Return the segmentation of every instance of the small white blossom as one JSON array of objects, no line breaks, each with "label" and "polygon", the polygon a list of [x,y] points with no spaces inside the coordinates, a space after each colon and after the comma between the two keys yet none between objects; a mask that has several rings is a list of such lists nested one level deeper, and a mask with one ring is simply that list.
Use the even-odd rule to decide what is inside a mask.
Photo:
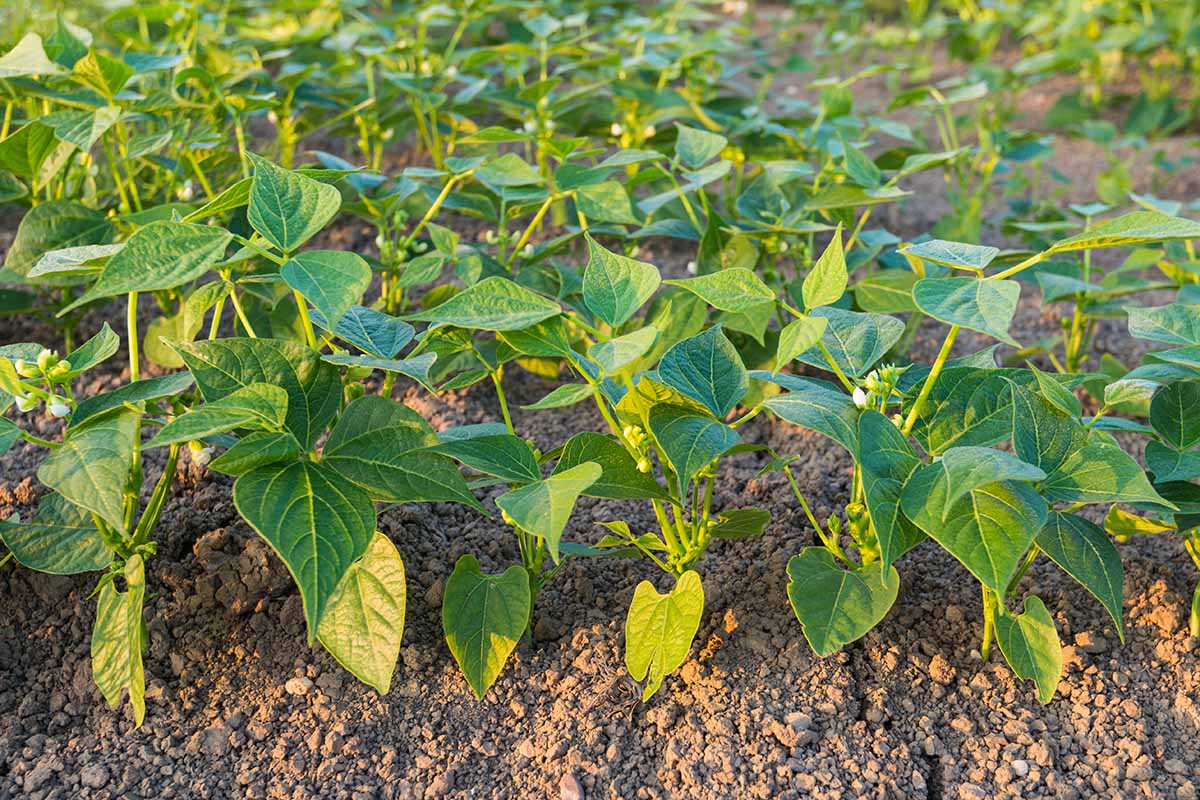
[{"label": "small white blossom", "polygon": [[54,395],[48,403],[48,410],[54,417],[59,418],[65,417],[70,412],[70,408],[66,403],[65,399]]},{"label": "small white blossom", "polygon": [[853,394],[853,401],[856,406],[861,409],[866,408],[867,404],[867,395],[861,387],[855,387]]},{"label": "small white blossom", "polygon": [[192,451],[192,459],[196,466],[201,467],[207,466],[207,464],[213,459],[213,447],[203,447],[197,451]]},{"label": "small white blossom", "polygon": [[530,134],[536,130],[536,123],[532,120],[525,120],[523,127],[525,132]]},{"label": "small white blossom", "polygon": [[651,124],[646,126],[643,130],[643,138],[651,138],[656,135],[657,130],[655,126]]},{"label": "small white blossom", "polygon": [[614,122],[610,128],[610,132],[613,137],[617,137],[621,135],[623,131],[623,128],[620,123]]},{"label": "small white blossom", "polygon": [[686,268],[688,273],[692,275],[696,275],[698,271],[697,262],[693,260],[687,262]]},{"label": "small white blossom", "polygon": [[37,407],[39,401],[37,396],[31,394],[23,396],[18,396],[16,399],[16,404],[19,411],[23,413],[27,413]]}]

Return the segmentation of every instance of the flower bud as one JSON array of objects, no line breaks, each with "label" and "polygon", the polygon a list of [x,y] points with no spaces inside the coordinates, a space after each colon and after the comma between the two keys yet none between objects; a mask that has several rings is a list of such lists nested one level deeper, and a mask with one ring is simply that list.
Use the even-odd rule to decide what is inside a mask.
[{"label": "flower bud", "polygon": [[30,394],[23,396],[16,397],[16,406],[20,412],[25,413],[30,411],[37,407],[39,399],[36,395]]},{"label": "flower bud", "polygon": [[638,460],[637,467],[638,471],[644,474],[649,473],[651,468],[651,464],[649,459],[647,456],[643,456]]},{"label": "flower bud", "polygon": [[623,127],[619,124],[621,123],[613,122],[610,128],[610,132],[613,137],[617,137],[621,135],[623,131]]},{"label": "flower bud", "polygon": [[867,395],[861,387],[856,387],[853,392],[853,401],[856,407],[860,409],[866,408],[867,404]]},{"label": "flower bud", "polygon": [[70,408],[65,399],[57,396],[52,396],[48,403],[48,410],[55,418],[61,418],[70,413]]},{"label": "flower bud", "polygon": [[35,365],[30,364],[23,359],[17,359],[14,363],[14,368],[19,375],[26,378],[32,378],[38,376],[38,371]]},{"label": "flower bud", "polygon": [[48,349],[42,349],[37,358],[37,366],[40,371],[45,372],[54,361],[57,354]]}]

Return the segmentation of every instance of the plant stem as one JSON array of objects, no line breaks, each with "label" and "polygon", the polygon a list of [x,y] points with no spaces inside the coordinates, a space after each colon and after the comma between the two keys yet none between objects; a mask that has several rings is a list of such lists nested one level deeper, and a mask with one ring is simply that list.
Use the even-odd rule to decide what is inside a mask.
[{"label": "plant stem", "polygon": [[306,302],[302,294],[297,290],[293,290],[293,295],[304,330],[306,340],[310,348],[314,350],[318,350],[318,347],[312,323],[307,310]]},{"label": "plant stem", "polygon": [[979,650],[984,663],[990,660],[991,650],[991,644],[994,634],[995,615],[997,607],[996,594],[984,586],[982,592],[984,619],[983,639]]},{"label": "plant stem", "polygon": [[926,378],[905,422],[902,431],[905,436],[909,435],[928,396],[947,359],[960,328],[955,324],[950,330],[932,366],[929,374]]},{"label": "plant stem", "polygon": [[489,373],[496,390],[499,403],[505,424],[510,434],[515,435],[514,427],[511,418],[508,406],[502,385],[502,370],[496,369]]},{"label": "plant stem", "polygon": [[247,334],[251,338],[257,338],[256,334],[245,313],[242,307],[235,287],[230,293],[230,299],[236,314]]}]

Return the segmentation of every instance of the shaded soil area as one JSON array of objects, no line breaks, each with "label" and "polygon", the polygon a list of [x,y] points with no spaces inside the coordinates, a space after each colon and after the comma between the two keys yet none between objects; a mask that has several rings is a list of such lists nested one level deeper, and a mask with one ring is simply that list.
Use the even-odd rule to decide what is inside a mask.
[{"label": "shaded soil area", "polygon": [[[976,650],[982,630],[978,585],[950,555],[928,542],[900,561],[901,595],[887,619],[865,638],[823,661],[811,652],[787,603],[785,564],[815,537],[782,476],[757,477],[761,454],[729,458],[713,502],[718,510],[757,504],[772,511],[771,524],[758,540],[715,543],[699,565],[707,595],[704,618],[689,660],[647,705],[624,673],[622,620],[637,581],[669,582],[648,563],[607,560],[572,561],[538,600],[532,645],[522,644],[482,703],[473,698],[441,638],[441,590],[459,555],[475,552],[486,570],[499,570],[519,557],[508,527],[453,505],[410,506],[381,511],[379,526],[398,546],[407,566],[409,598],[404,644],[391,691],[385,698],[355,681],[322,650],[306,648],[301,603],[285,567],[232,509],[229,479],[184,464],[159,527],[160,550],[148,568],[147,719],[136,731],[125,709],[109,711],[91,681],[89,654],[93,578],[57,578],[7,566],[0,573],[0,798],[404,798],[408,797],[789,798],[1195,797],[1200,775],[1200,652],[1186,631],[1186,610],[1195,576],[1181,547],[1145,538],[1124,545],[1127,636],[1124,646],[1100,605],[1043,558],[1022,584],[1051,608],[1065,644],[1066,675],[1052,704],[1039,707],[1032,685],[1015,679],[998,654],[984,664]],[[761,415],[743,428],[744,439],[802,456],[793,468],[819,519],[841,510],[850,492],[850,459],[825,439]],[[484,385],[436,397],[402,386],[396,393],[439,428],[501,418],[493,392]],[[39,496],[34,448],[21,444],[0,459],[0,514],[31,512]],[[599,416],[579,408],[515,414],[516,427],[545,450],[583,429],[602,430]],[[624,519],[634,528],[654,525],[648,506],[584,499],[565,534],[570,541],[594,541],[599,520]],[[1058,328],[1057,314],[1028,296],[1013,333],[1029,342]],[[936,220],[936,208],[922,200],[888,212],[887,225],[901,235],[922,233]],[[505,379],[512,407],[542,398],[552,385],[514,369]],[[1132,363],[1137,355],[1119,323],[1105,322],[1096,344]],[[47,339],[49,330],[29,321],[0,320],[0,342]],[[1095,159],[1072,146],[1059,169],[1088,183]],[[652,243],[643,256],[678,274],[689,256]],[[917,339],[918,358],[935,352],[941,332],[931,325]],[[347,225],[333,238],[358,247],[371,237]],[[128,375],[96,377],[88,392],[121,384]],[[964,335],[957,350],[967,353],[981,344]],[[94,331],[104,315],[95,314],[82,327]]]}]

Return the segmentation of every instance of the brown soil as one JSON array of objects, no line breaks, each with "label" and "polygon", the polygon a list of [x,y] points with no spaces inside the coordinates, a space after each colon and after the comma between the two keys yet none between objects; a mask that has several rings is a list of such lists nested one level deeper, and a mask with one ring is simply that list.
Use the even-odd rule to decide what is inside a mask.
[{"label": "brown soil", "polygon": [[[701,563],[707,610],[690,659],[646,705],[624,675],[622,637],[624,611],[639,579],[666,583],[646,562],[573,561],[539,598],[533,645],[522,645],[483,702],[474,700],[441,639],[441,589],[458,556],[472,551],[490,571],[516,560],[515,541],[501,523],[452,505],[409,506],[381,512],[379,528],[397,544],[409,571],[409,606],[401,662],[386,698],[356,682],[322,650],[305,647],[301,604],[285,568],[231,508],[229,480],[186,465],[159,528],[160,549],[148,572],[148,716],[135,731],[125,710],[109,711],[91,682],[89,660],[93,578],[55,578],[8,566],[0,574],[0,798],[401,798],[405,797],[786,798],[1194,797],[1200,774],[1197,641],[1187,637],[1185,609],[1196,577],[1180,547],[1148,538],[1125,545],[1127,642],[1123,647],[1103,609],[1049,562],[1038,562],[1024,586],[1047,601],[1065,642],[1066,673],[1053,703],[1039,707],[1031,685],[1017,680],[996,654],[987,665],[978,657],[980,602],[976,583],[948,554],[928,542],[901,561],[902,589],[895,607],[875,632],[824,661],[809,650],[785,598],[786,559],[815,539],[781,477],[755,478],[762,458],[752,453],[730,460],[714,501],[719,509],[755,504],[772,511],[771,525],[759,540],[715,544]],[[825,439],[762,416],[744,428],[744,437],[803,457],[794,467],[819,518],[840,509],[849,492],[849,459]],[[403,388],[396,393],[439,427],[500,418],[494,395],[483,386],[438,397]],[[36,506],[35,450],[20,444],[0,460],[0,515]],[[546,448],[602,421],[577,409],[515,415],[517,429]],[[569,540],[594,540],[597,520],[619,519],[649,527],[653,518],[638,504],[584,500],[567,531]],[[1029,297],[1014,332],[1030,341],[1058,324]],[[551,386],[514,370],[505,383],[513,406],[539,399]],[[894,231],[912,236],[932,224],[926,206],[887,219]],[[1097,346],[1129,359],[1137,356],[1118,324],[1101,328]],[[38,324],[0,321],[0,343],[49,336]],[[1085,182],[1093,161],[1071,145],[1059,168]],[[660,247],[651,256],[676,272],[688,256]],[[923,354],[938,346],[932,327],[917,340]],[[117,385],[128,377],[111,373],[85,390]],[[349,226],[338,234],[351,244],[368,238]]]}]

